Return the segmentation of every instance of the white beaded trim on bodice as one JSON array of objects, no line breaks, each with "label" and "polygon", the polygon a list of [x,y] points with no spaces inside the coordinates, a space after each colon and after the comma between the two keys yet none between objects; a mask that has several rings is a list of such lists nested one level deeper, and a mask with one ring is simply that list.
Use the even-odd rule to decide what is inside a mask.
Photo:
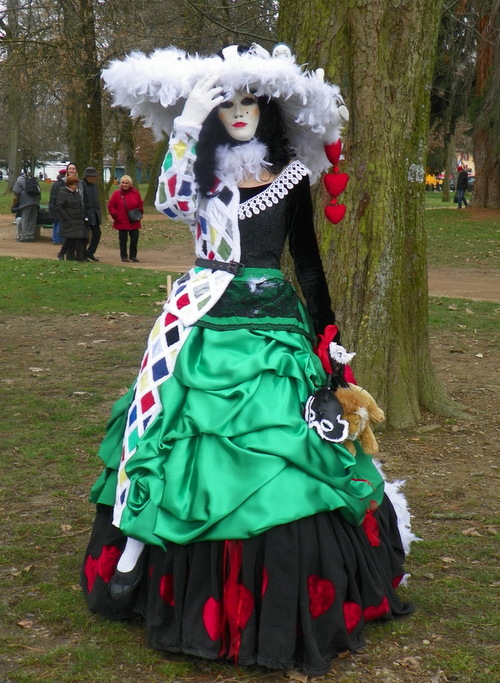
[{"label": "white beaded trim on bodice", "polygon": [[239,204],[238,211],[238,216],[239,220],[243,220],[259,213],[272,206],[287,195],[290,189],[297,185],[303,177],[309,174],[308,170],[298,159],[290,163],[266,189],[247,200]]}]

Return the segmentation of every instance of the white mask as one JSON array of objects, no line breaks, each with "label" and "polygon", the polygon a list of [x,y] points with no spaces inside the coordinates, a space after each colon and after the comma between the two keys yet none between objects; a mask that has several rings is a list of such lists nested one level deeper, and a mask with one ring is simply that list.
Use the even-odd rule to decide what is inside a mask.
[{"label": "white mask", "polygon": [[250,140],[254,137],[259,121],[260,115],[260,111],[257,99],[253,94],[243,90],[239,90],[234,92],[233,96],[218,107],[218,116],[230,137],[241,142],[246,142]]}]

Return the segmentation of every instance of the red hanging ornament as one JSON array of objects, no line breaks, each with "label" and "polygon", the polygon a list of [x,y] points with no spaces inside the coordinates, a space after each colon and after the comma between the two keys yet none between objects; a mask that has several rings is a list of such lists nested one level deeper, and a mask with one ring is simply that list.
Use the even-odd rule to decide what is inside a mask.
[{"label": "red hanging ornament", "polygon": [[325,214],[328,220],[335,224],[339,223],[344,217],[346,212],[346,206],[338,203],[336,198],[344,191],[347,185],[349,178],[348,173],[339,173],[338,163],[342,148],[342,143],[340,137],[336,142],[325,146],[325,152],[329,160],[333,166],[333,172],[329,173],[324,176],[324,183],[328,192],[333,198],[330,203],[325,209]]},{"label": "red hanging ornament", "polygon": [[342,148],[342,143],[340,137],[336,142],[331,144],[325,145],[325,152],[327,157],[332,164],[332,165],[336,165],[339,160]]},{"label": "red hanging ornament", "polygon": [[330,204],[325,207],[325,212],[327,219],[331,222],[335,224],[339,223],[344,217],[346,212],[346,206],[343,204],[335,204],[337,205]]},{"label": "red hanging ornament", "polygon": [[330,195],[336,197],[342,193],[345,189],[347,185],[350,176],[346,173],[329,173],[324,176],[324,183],[326,188]]}]

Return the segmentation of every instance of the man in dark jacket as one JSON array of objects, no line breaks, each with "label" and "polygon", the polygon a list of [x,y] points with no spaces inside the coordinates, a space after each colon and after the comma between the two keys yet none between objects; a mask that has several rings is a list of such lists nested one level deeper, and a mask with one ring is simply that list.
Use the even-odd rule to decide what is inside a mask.
[{"label": "man in dark jacket", "polygon": [[465,192],[468,187],[468,174],[466,170],[461,166],[456,169],[458,170],[457,183],[457,191],[458,209],[462,209],[462,202],[466,209],[468,205],[465,196]]},{"label": "man in dark jacket", "polygon": [[56,209],[57,194],[61,187],[65,186],[65,181],[66,169],[61,169],[58,174],[56,181],[51,186],[48,208],[49,213],[49,217],[53,224],[53,228],[52,239],[54,244],[59,245],[63,243],[63,240],[61,236],[59,227],[60,225],[59,216]]},{"label": "man in dark jacket", "polygon": [[20,175],[17,179],[12,190],[14,194],[18,199],[18,208],[21,213],[21,231],[20,242],[34,242],[36,237],[36,226],[41,193],[37,181],[36,183],[37,193],[29,192],[28,180],[32,177],[30,173],[26,175]]},{"label": "man in dark jacket", "polygon": [[97,170],[90,166],[85,169],[82,184],[84,213],[86,224],[91,233],[90,241],[86,251],[86,259],[93,261],[100,261],[95,255],[101,236],[101,211],[99,203],[98,187],[96,183],[98,175]]}]

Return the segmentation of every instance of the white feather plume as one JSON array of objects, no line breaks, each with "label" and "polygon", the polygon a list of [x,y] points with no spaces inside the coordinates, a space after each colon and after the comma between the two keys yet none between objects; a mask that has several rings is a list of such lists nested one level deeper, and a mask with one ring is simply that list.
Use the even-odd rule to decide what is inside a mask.
[{"label": "white feather plume", "polygon": [[271,166],[271,163],[264,160],[267,153],[267,148],[265,144],[259,141],[254,138],[245,144],[232,146],[228,145],[224,145],[216,149],[216,167],[219,177],[225,179],[231,179],[233,183],[238,184],[246,177],[251,177],[259,180],[263,180],[262,173],[267,166]]},{"label": "white feather plume", "polygon": [[384,489],[395,510],[397,517],[398,528],[403,546],[406,555],[410,554],[410,547],[412,542],[423,540],[411,531],[411,516],[407,500],[401,489],[405,484],[405,480],[397,480],[388,482],[382,468],[381,462],[373,457],[373,462],[384,479]]}]

